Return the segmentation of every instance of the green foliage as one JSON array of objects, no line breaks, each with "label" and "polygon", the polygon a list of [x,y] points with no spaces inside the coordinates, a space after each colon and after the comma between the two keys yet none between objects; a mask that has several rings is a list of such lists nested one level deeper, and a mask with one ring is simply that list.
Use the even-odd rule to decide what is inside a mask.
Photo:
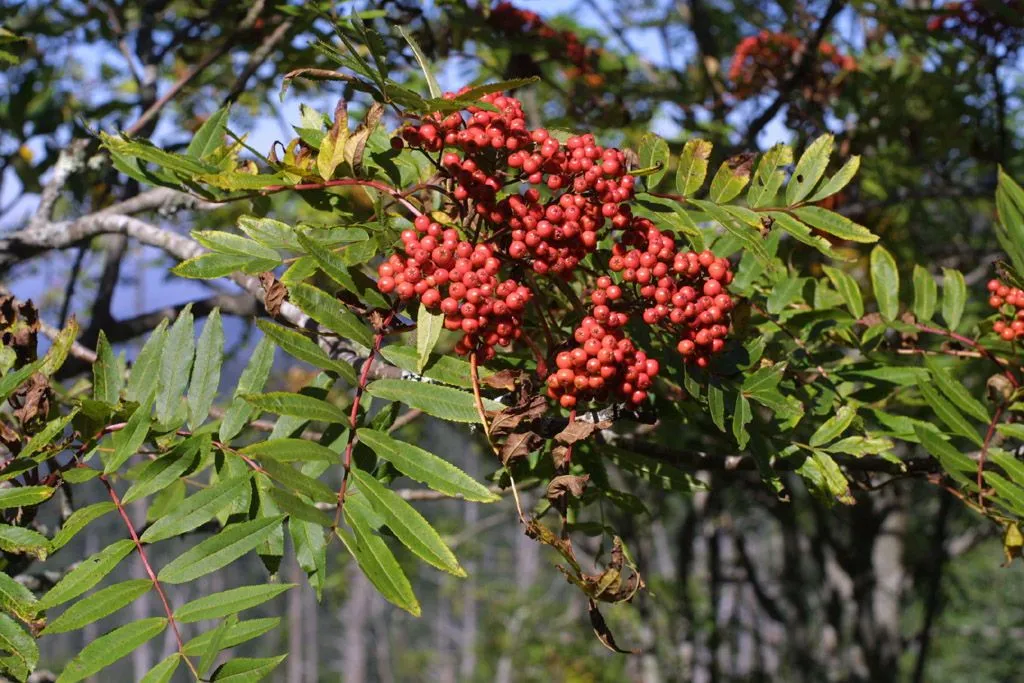
[{"label": "green foliage", "polygon": [[[376,286],[375,271],[415,216],[427,215],[468,240],[479,231],[480,216],[458,213],[447,200],[461,188],[434,157],[392,143],[384,123],[496,108],[479,98],[506,90],[547,86],[547,79],[525,78],[480,85],[446,99],[434,75],[435,64],[412,30],[399,26],[400,43],[354,14],[336,26],[344,50],[319,39],[313,51],[340,69],[298,68],[282,78],[343,82],[346,95],[330,113],[304,106],[296,139],[263,157],[230,129],[231,107],[216,108],[184,144],[165,148],[141,137],[99,133],[110,167],[141,185],[172,188],[200,201],[245,202],[244,215],[191,230],[189,257],[169,270],[178,277],[216,281],[226,278],[261,294],[267,313],[240,377],[223,396],[220,390],[227,338],[220,310],[189,305],[154,328],[130,365],[114,350],[112,330],[96,332],[90,386],[58,390],[52,379],[66,362],[79,329],[73,321],[59,331],[45,357],[14,360],[23,349],[4,350],[0,394],[18,412],[35,384],[48,390],[32,417],[3,419],[18,428],[0,488],[0,549],[15,562],[46,560],[111,511],[125,530],[38,595],[5,573],[0,575],[0,667],[24,681],[39,663],[38,638],[79,630],[117,613],[153,590],[168,613],[121,624],[90,642],[65,665],[59,681],[77,681],[97,674],[171,627],[180,650],[152,668],[143,681],[169,681],[183,663],[194,679],[249,682],[268,676],[286,656],[218,660],[222,652],[272,631],[279,619],[237,617],[296,587],[269,581],[196,597],[172,610],[163,593],[243,561],[277,573],[290,534],[290,551],[319,597],[330,582],[328,558],[343,547],[382,597],[417,617],[422,611],[403,562],[413,558],[461,579],[467,575],[448,538],[413,503],[418,499],[456,499],[491,504],[524,483],[544,489],[543,501],[519,515],[528,535],[559,553],[563,573],[589,602],[594,626],[606,647],[617,649],[593,604],[629,602],[645,583],[614,525],[651,515],[647,489],[682,496],[707,487],[673,448],[693,443],[751,463],[774,496],[798,483],[822,505],[853,504],[862,494],[857,472],[905,473],[918,454],[929,454],[932,474],[970,506],[1008,530],[1024,521],[1024,468],[1006,445],[1023,441],[1018,348],[992,339],[982,295],[957,268],[941,267],[941,294],[931,262],[914,266],[890,230],[875,232],[824,203],[851,190],[870,197],[880,169],[860,177],[862,161],[831,134],[801,135],[796,146],[777,144],[761,155],[732,152],[726,135],[678,140],[622,128],[631,171],[639,178],[630,208],[696,251],[707,249],[736,265],[732,330],[723,352],[705,367],[680,362],[671,340],[631,318],[627,333],[662,370],[637,414],[658,414],[641,434],[619,404],[611,417],[586,409],[561,410],[542,395],[546,374],[583,316],[606,250],[583,256],[584,280],[547,278],[513,266],[537,297],[524,313],[523,342],[484,365],[452,354],[458,335],[432,306],[406,304]],[[398,429],[422,413],[493,450],[488,487]],[[1008,256],[1007,281],[1024,274],[1024,191],[1000,168],[995,196],[997,238]],[[105,499],[64,515],[57,531],[33,524],[37,509],[53,509],[60,486],[98,491]],[[587,574],[568,539],[575,533],[599,536],[599,575]],[[307,201],[317,222],[286,216],[269,198],[284,193]],[[133,552],[148,574],[97,588]],[[293,360],[322,372],[283,378],[274,373],[278,348]],[[214,619],[219,623],[183,644],[176,627]],[[140,526],[124,506],[146,500],[150,517]],[[419,72],[401,72],[396,57],[408,49]],[[175,555],[158,569],[150,565],[154,547]],[[518,180],[495,190],[501,198],[520,192]],[[399,489],[403,476],[423,488]]]}]

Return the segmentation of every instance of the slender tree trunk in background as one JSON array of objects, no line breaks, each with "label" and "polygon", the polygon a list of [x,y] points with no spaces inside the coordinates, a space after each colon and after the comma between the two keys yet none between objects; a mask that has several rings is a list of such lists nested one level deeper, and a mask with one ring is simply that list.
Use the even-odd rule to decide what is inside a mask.
[{"label": "slender tree trunk in background", "polygon": [[913,683],[925,683],[925,674],[927,667],[927,661],[933,628],[941,609],[942,597],[942,584],[947,557],[946,540],[948,533],[947,524],[954,498],[945,491],[939,490],[939,508],[936,518],[932,547],[931,570],[925,604],[925,615],[919,642],[919,648],[912,677]]},{"label": "slender tree trunk in background", "polygon": [[[477,668],[478,602],[477,597],[479,564],[474,555],[469,555],[463,563],[468,576],[463,583],[461,592],[462,596],[461,624],[459,648],[460,652],[459,671],[459,680],[464,683],[473,679]],[[479,506],[475,504],[463,504],[463,529],[473,528],[479,522]],[[464,470],[475,479],[479,477],[478,453],[474,450],[466,460]]]},{"label": "slender tree trunk in background", "polygon": [[[524,535],[521,528],[517,524],[513,531],[517,535],[514,542],[515,562],[515,581],[517,600],[517,607],[507,622],[506,647],[499,660],[496,668],[495,683],[512,683],[514,656],[517,646],[518,635],[528,617],[530,606],[527,600],[529,590],[536,580],[540,562],[540,545]],[[526,510],[529,504],[524,497],[523,505]]]},{"label": "slender tree trunk in background", "polygon": [[434,627],[435,642],[432,655],[435,671],[433,679],[439,683],[456,683],[456,670],[451,637],[455,630],[451,612],[452,579],[446,575],[439,578],[435,589],[437,601],[437,612]]},{"label": "slender tree trunk in background", "polygon": [[370,612],[370,600],[374,589],[357,565],[353,563],[350,567],[349,576],[349,595],[342,609],[342,680],[346,683],[367,683],[368,679],[367,657],[368,645],[366,636]]},{"label": "slender tree trunk in background", "polygon": [[[132,663],[134,680],[140,681],[155,663],[152,650],[154,644],[150,642],[134,650],[132,654]],[[152,616],[152,591],[135,600],[131,606],[132,620],[137,621]],[[149,504],[149,498],[143,498],[137,502],[130,504],[130,518],[136,529],[142,528],[145,522]],[[131,567],[131,578],[136,579],[147,579],[148,575],[138,555],[133,555]]]},{"label": "slender tree trunk in background", "polygon": [[304,595],[306,587],[303,580],[303,571],[294,560],[289,559],[286,570],[288,582],[299,585],[287,593],[287,626],[288,638],[287,679],[288,683],[304,683],[305,658],[304,635],[303,623],[304,619]]},{"label": "slender tree trunk in background", "polygon": [[896,680],[900,653],[902,649],[900,623],[903,588],[906,577],[906,569],[903,562],[904,545],[907,526],[907,495],[895,486],[889,488],[889,495],[875,502],[880,506],[889,503],[890,511],[884,515],[871,555],[872,569],[877,583],[873,598],[872,609],[875,631],[873,644],[874,652],[870,654],[868,662],[871,669],[871,680],[878,683]]},{"label": "slender tree trunk in background", "polygon": [[304,582],[302,593],[304,603],[303,620],[301,626],[303,636],[304,679],[301,683],[318,683],[320,666],[319,647],[319,608],[313,588]]},{"label": "slender tree trunk in background", "polygon": [[[93,641],[100,635],[97,623],[93,622],[84,627],[81,636],[81,641],[76,651],[80,651],[87,644]],[[89,557],[99,551],[100,547],[97,533],[86,533],[84,552],[84,557]],[[97,683],[97,676],[91,676],[86,679],[87,683]]]},{"label": "slender tree trunk in background", "polygon": [[378,594],[374,593],[371,597],[371,628],[373,635],[377,674],[376,679],[377,683],[396,683],[393,671],[390,624],[388,616],[391,608],[385,600]]}]

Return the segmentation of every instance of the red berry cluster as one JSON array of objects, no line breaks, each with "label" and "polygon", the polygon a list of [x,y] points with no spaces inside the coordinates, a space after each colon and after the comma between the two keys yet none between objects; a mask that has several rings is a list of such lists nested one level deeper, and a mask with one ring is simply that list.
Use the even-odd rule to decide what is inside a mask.
[{"label": "red berry cluster", "polygon": [[487,21],[497,31],[506,36],[532,39],[543,43],[549,55],[554,59],[567,61],[572,67],[567,74],[570,78],[582,77],[589,87],[599,87],[605,79],[597,72],[597,64],[601,50],[586,46],[574,32],[558,30],[546,23],[538,13],[519,8],[509,2],[501,2],[492,9]]},{"label": "red berry cluster", "polygon": [[454,228],[446,228],[422,214],[415,221],[415,230],[404,230],[401,236],[406,257],[395,254],[378,266],[378,288],[385,293],[395,292],[402,301],[418,298],[425,307],[443,312],[445,329],[462,331],[464,335],[456,347],[456,352],[463,356],[480,347],[482,360],[493,358],[495,346],[508,346],[522,335],[522,313],[532,294],[530,290],[511,279],[499,279],[500,262],[488,244],[474,245],[461,239]]},{"label": "red berry cluster", "polygon": [[593,401],[605,401],[612,397],[637,406],[647,399],[647,391],[659,369],[657,360],[648,358],[646,353],[636,349],[633,343],[623,335],[621,330],[602,325],[594,316],[587,316],[574,333],[575,347],[558,353],[555,359],[556,370],[546,379],[547,395],[565,408],[571,409],[582,403]]},{"label": "red berry cluster", "polygon": [[1024,28],[1019,19],[1024,13],[1024,0],[966,0],[962,2],[950,2],[942,6],[937,15],[930,18],[927,25],[929,31],[944,31],[956,34],[965,39],[976,41],[991,40],[1011,47],[1018,47],[1024,39]]},{"label": "red berry cluster", "polygon": [[[757,35],[744,38],[735,49],[728,77],[734,83],[733,92],[740,97],[748,97],[770,89],[777,88],[787,81],[797,61],[807,49],[806,42],[796,36],[779,32],[762,31]],[[826,101],[839,92],[841,78],[847,73],[856,70],[856,62],[852,57],[841,55],[831,43],[823,41],[818,46],[819,56],[815,63],[813,73],[808,74],[806,85],[810,85],[809,97],[816,101]]]},{"label": "red berry cluster", "polygon": [[[728,332],[733,301],[726,288],[733,278],[729,262],[707,250],[702,252],[678,251],[674,239],[658,230],[648,219],[636,219],[632,228],[613,248],[613,255],[608,264],[610,270],[620,274],[621,280],[634,286],[636,295],[643,306],[642,319],[645,324],[662,326],[672,332],[678,341],[677,349],[686,362],[706,368],[712,355],[724,349],[724,339]],[[611,283],[611,278],[598,278],[598,288],[591,296],[595,305],[594,314],[599,321],[604,316],[607,302],[618,298],[622,288]]]},{"label": "red berry cluster", "polygon": [[994,279],[988,282],[987,287],[990,293],[989,305],[998,311],[1005,312],[1009,309],[1013,309],[1005,319],[996,321],[993,326],[994,332],[998,334],[1006,341],[1012,341],[1016,339],[1024,339],[1024,290],[1007,286],[998,280]]},{"label": "red berry cluster", "polygon": [[[483,105],[448,114],[434,113],[406,125],[392,142],[396,149],[408,146],[429,156],[440,172],[445,194],[451,201],[446,210],[458,228],[421,216],[401,236],[403,248],[379,266],[378,288],[405,301],[417,300],[443,314],[446,328],[464,333],[455,351],[490,359],[498,346],[508,346],[523,336],[523,309],[537,293],[520,283],[522,271],[569,280],[580,275],[579,265],[608,233],[615,237],[607,274],[597,273],[589,313],[574,333],[576,345],[555,355],[555,371],[547,378],[548,394],[565,407],[612,398],[635,404],[643,402],[659,365],[625,336],[622,329],[632,314],[669,335],[686,362],[703,367],[723,347],[733,301],[725,289],[733,277],[728,262],[711,254],[678,251],[674,239],[658,230],[650,220],[633,216],[634,178],[628,173],[626,156],[621,150],[601,147],[590,133],[558,140],[545,129],[529,129],[519,100],[499,93],[482,96]],[[544,353],[531,344],[539,361]]]},{"label": "red berry cluster", "polygon": [[[591,134],[569,137],[563,145],[544,128],[528,130],[520,101],[502,94],[488,94],[481,99],[496,108],[496,112],[473,106],[467,108],[468,118],[459,113],[428,117],[418,125],[407,125],[401,134],[405,144],[430,152],[444,151],[439,163],[450,179],[452,195],[457,202],[473,201],[473,213],[491,229],[486,238],[496,244],[509,259],[525,259],[538,274],[554,273],[568,277],[579,261],[596,247],[599,231],[607,222],[614,228],[625,229],[632,217],[627,203],[633,199],[634,178],[627,173],[624,152],[599,146]],[[543,202],[538,186],[497,200],[498,190],[519,183],[546,187],[551,197]]]}]

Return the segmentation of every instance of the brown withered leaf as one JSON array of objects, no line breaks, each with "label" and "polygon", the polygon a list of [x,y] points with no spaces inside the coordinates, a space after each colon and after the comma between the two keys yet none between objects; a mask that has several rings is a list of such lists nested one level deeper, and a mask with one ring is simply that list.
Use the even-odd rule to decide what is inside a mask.
[{"label": "brown withered leaf", "polygon": [[495,389],[503,389],[509,391],[514,391],[523,373],[522,371],[513,369],[504,369],[482,379],[483,384]]},{"label": "brown withered leaf", "polygon": [[606,429],[613,424],[609,421],[604,421],[597,423],[579,420],[573,420],[560,432],[553,437],[559,444],[570,445],[585,439],[592,435],[596,431]]},{"label": "brown withered leaf", "polygon": [[556,471],[562,471],[569,462],[569,457],[571,452],[569,446],[559,445],[552,448],[552,459]]},{"label": "brown withered leaf", "polygon": [[[900,317],[901,321],[911,326],[915,325],[917,321],[916,317],[911,310],[906,310]],[[918,338],[916,331],[910,331],[908,332],[901,332],[900,336],[902,341],[916,342]]]},{"label": "brown withered leaf", "polygon": [[377,334],[383,331],[385,324],[385,316],[379,311],[375,310],[370,312],[368,317],[372,328]]},{"label": "brown withered leaf", "polygon": [[489,414],[491,435],[500,436],[513,432],[521,423],[531,421],[545,414],[548,409],[548,403],[545,397],[540,395],[534,395],[514,405],[497,412]]},{"label": "brown withered leaf", "polygon": [[279,281],[278,281],[272,272],[259,273],[259,279],[265,293],[264,298],[264,304],[267,311],[272,317],[276,317],[279,313],[282,305],[287,295],[287,288]]},{"label": "brown withered leaf", "polygon": [[517,430],[507,435],[499,450],[499,456],[503,465],[507,465],[511,460],[526,457],[532,452],[540,447],[544,441],[541,436],[532,431],[526,430],[521,431]]},{"label": "brown withered leaf", "polygon": [[49,414],[51,392],[49,382],[46,376],[36,371],[17,391],[9,400],[16,407],[12,414],[24,425],[39,417],[44,418]]},{"label": "brown withered leaf", "polygon": [[871,327],[880,324],[884,322],[882,318],[880,313],[875,312],[869,313],[863,316],[858,322],[867,326]]},{"label": "brown withered leaf", "polygon": [[562,475],[554,477],[550,482],[547,489],[546,497],[553,503],[562,499],[568,494],[576,498],[582,497],[589,480],[589,475],[585,474],[583,475]]},{"label": "brown withered leaf", "polygon": [[12,453],[16,455],[21,449],[21,436],[4,421],[0,418],[0,444],[7,448]]},{"label": "brown withered leaf", "polygon": [[625,650],[619,647],[616,643],[613,635],[599,610],[596,602],[591,598],[588,610],[591,624],[600,642],[608,649],[613,652],[624,654],[640,654],[641,650]]},{"label": "brown withered leaf", "polygon": [[727,159],[725,162],[736,177],[749,177],[751,174],[754,160],[757,156],[751,152],[744,152]]},{"label": "brown withered leaf", "polygon": [[[553,532],[534,518],[532,518],[526,521],[525,533],[528,537],[557,550],[573,568],[577,576],[581,570],[570,543],[565,539],[560,538]],[[567,576],[574,577],[566,572]]]},{"label": "brown withered leaf", "polygon": [[593,575],[584,574],[580,578],[579,585],[592,599],[613,604],[627,602],[633,598],[637,592],[645,586],[640,574],[632,573],[624,580],[622,570],[610,566],[599,574]]}]

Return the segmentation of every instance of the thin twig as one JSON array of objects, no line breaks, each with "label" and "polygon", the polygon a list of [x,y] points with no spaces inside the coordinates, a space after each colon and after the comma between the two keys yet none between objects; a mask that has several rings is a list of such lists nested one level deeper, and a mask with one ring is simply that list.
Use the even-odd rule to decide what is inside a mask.
[{"label": "thin twig", "polygon": [[111,499],[128,529],[131,538],[135,545],[145,571],[153,584],[154,588],[160,599],[170,625],[174,634],[180,656],[198,681],[200,675],[194,665],[184,651],[184,645],[173,610],[161,585],[147,557],[144,547],[126,510],[115,490],[105,475],[101,474],[98,478],[104,485]]}]

